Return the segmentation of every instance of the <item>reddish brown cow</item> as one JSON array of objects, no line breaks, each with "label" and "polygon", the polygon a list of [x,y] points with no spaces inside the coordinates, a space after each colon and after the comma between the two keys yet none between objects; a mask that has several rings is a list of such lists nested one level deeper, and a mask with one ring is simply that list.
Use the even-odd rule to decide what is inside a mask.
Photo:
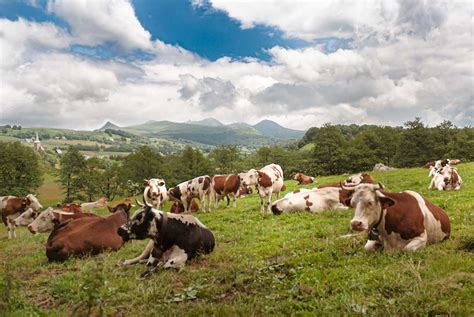
[{"label": "reddish brown cow", "polygon": [[217,209],[219,204],[219,200],[225,196],[227,200],[227,207],[230,207],[230,194],[233,198],[233,207],[236,208],[236,198],[238,194],[240,186],[240,177],[236,174],[229,174],[227,175],[216,175],[212,177],[211,181],[211,185],[212,191],[214,198],[215,208]]},{"label": "reddish brown cow", "polygon": [[242,185],[239,190],[238,195],[238,197],[246,197],[244,196],[249,195],[253,193],[253,191],[252,187],[246,186],[244,186]]},{"label": "reddish brown cow", "polygon": [[[355,186],[362,183],[373,184],[376,182],[374,178],[370,175],[367,173],[361,173],[349,177],[342,182],[346,186]],[[326,184],[318,186],[318,188],[335,187],[341,187],[341,182],[333,182],[335,183]]]},{"label": "reddish brown cow", "polygon": [[[185,211],[184,206],[181,202],[175,201],[172,205],[170,209],[170,212],[173,213],[182,213]],[[193,212],[198,212],[199,210],[199,206],[196,202],[194,198],[191,200],[190,211]]]},{"label": "reddish brown cow", "polygon": [[298,181],[298,185],[305,185],[309,184],[314,183],[314,177],[308,176],[302,173],[296,173],[294,177],[294,179]]},{"label": "reddish brown cow", "polygon": [[119,228],[127,222],[131,205],[122,203],[113,208],[108,207],[112,214],[107,217],[85,217],[64,222],[55,228],[51,233],[46,244],[46,255],[50,261],[65,261],[68,257],[73,256],[95,255],[106,250],[116,250],[120,249],[124,242],[117,232]]},{"label": "reddish brown cow", "polygon": [[42,212],[36,219],[27,226],[28,230],[33,234],[47,232],[53,230],[55,226],[59,225],[59,224],[71,219],[76,219],[86,217],[99,217],[98,215],[91,213],[83,213],[79,210],[75,209],[71,209],[71,211],[55,210],[54,211],[51,207],[46,210]]}]

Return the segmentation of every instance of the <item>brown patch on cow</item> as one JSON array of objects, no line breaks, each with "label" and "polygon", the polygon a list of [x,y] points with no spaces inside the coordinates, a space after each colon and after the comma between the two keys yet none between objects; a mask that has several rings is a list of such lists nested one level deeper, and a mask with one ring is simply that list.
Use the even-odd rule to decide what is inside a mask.
[{"label": "brown patch on cow", "polygon": [[220,195],[223,193],[227,175],[217,175],[212,177],[213,190],[218,194]]},{"label": "brown patch on cow", "polygon": [[22,213],[27,210],[27,206],[30,204],[29,199],[25,198],[17,197],[11,197],[13,198],[4,199],[3,202],[4,205],[3,210],[0,210],[2,213],[2,220],[6,227],[7,225],[7,217],[11,215],[13,215],[17,213]]},{"label": "brown patch on cow", "polygon": [[259,175],[258,182],[259,185],[265,188],[270,187],[271,187],[273,183],[272,182],[271,178],[265,173],[261,171],[257,171],[258,175]]},{"label": "brown patch on cow", "polygon": [[363,173],[361,174],[362,178],[361,183],[365,183],[374,184],[375,182],[374,178],[370,175],[366,173]]},{"label": "brown patch on cow", "polygon": [[451,230],[451,227],[449,217],[445,211],[441,208],[435,205],[429,201],[427,199],[423,198],[428,208],[431,212],[432,213],[436,220],[440,221],[441,225],[441,228],[444,233],[447,234],[446,238],[449,238]]},{"label": "brown patch on cow", "polygon": [[298,181],[298,185],[305,185],[310,184],[314,182],[312,177],[306,175],[302,173],[296,173],[294,179]]},{"label": "brown patch on cow", "polygon": [[424,222],[424,217],[417,200],[412,195],[405,193],[393,193],[381,192],[388,198],[395,202],[393,205],[386,208],[385,221],[385,229],[388,234],[394,233],[398,233],[402,239],[407,240],[420,236],[425,231]]},{"label": "brown patch on cow", "polygon": [[240,186],[240,177],[236,174],[231,174],[226,177],[224,187],[224,194],[226,195],[230,193],[237,194],[239,190]]},{"label": "brown patch on cow", "polygon": [[211,180],[209,176],[206,176],[204,179],[203,188],[202,186],[203,190],[205,190],[209,189],[211,181]]},{"label": "brown patch on cow", "polygon": [[298,190],[295,190],[291,193],[295,194],[300,192],[300,189],[296,189]]},{"label": "brown patch on cow", "polygon": [[318,189],[321,188],[335,187],[339,187],[340,189],[340,182],[336,182],[334,183],[326,184],[318,186]]},{"label": "brown patch on cow", "polygon": [[456,170],[453,169],[451,179],[451,183],[454,188],[458,183],[459,181],[459,176]]},{"label": "brown patch on cow", "polygon": [[433,166],[435,166],[435,161],[430,161],[432,162],[428,162],[422,167],[426,168],[429,168]]},{"label": "brown patch on cow", "polygon": [[344,190],[345,189],[340,189],[339,192],[339,202],[345,205],[346,206],[350,207],[351,205],[352,191]]},{"label": "brown patch on cow", "polygon": [[201,177],[198,178],[198,182],[200,185],[203,181],[203,178]]},{"label": "brown patch on cow", "polygon": [[60,206],[59,205],[59,209],[66,212],[81,213],[82,211],[81,206],[78,204],[70,203],[68,204],[64,204]]}]

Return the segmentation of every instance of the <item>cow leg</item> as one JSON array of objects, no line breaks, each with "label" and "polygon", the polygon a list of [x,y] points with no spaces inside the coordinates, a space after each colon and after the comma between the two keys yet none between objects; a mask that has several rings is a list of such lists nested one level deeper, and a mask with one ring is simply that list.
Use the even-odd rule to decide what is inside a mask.
[{"label": "cow leg", "polygon": [[227,204],[226,208],[230,208],[230,197],[228,193],[226,195]]},{"label": "cow leg", "polygon": [[188,200],[187,199],[183,199],[185,200],[182,200],[182,202],[184,209],[185,212],[189,211],[189,208],[190,204],[188,204]]},{"label": "cow leg", "polygon": [[203,198],[205,198],[206,195],[207,197],[207,202],[208,208],[208,212],[211,212],[211,196],[209,190],[208,192],[204,194]]},{"label": "cow leg", "polygon": [[9,239],[14,238],[16,238],[15,225],[8,221],[8,233]]},{"label": "cow leg", "polygon": [[157,247],[155,243],[149,257],[149,258],[147,262],[147,270],[141,274],[138,278],[139,279],[144,279],[148,277],[152,274],[157,271],[158,267],[158,265],[163,254],[161,247]]},{"label": "cow leg", "polygon": [[175,245],[174,245],[170,254],[169,255],[167,260],[165,260],[165,264],[162,266],[165,268],[183,268],[188,258],[188,256],[184,250]]},{"label": "cow leg", "polygon": [[144,261],[149,257],[152,251],[154,246],[154,243],[151,239],[149,242],[142,253],[137,257],[135,258],[123,261],[122,265],[125,266],[143,262]]},{"label": "cow leg", "polygon": [[234,193],[232,194],[233,200],[233,208],[234,208],[238,207],[236,205],[236,201],[237,197],[235,196],[238,194]]},{"label": "cow leg", "polygon": [[412,239],[403,249],[403,251],[415,251],[422,247],[426,246],[427,242],[427,236],[426,231],[425,229],[424,233],[419,236]]},{"label": "cow leg", "polygon": [[214,192],[214,208],[217,209],[219,208],[219,204],[220,196],[217,192]]},{"label": "cow leg", "polygon": [[268,199],[267,212],[269,213],[273,213],[271,212],[272,198],[272,194],[273,194],[271,190],[270,191],[268,195]]},{"label": "cow leg", "polygon": [[264,213],[265,209],[264,207],[264,203],[265,193],[263,193],[259,191],[260,201],[260,207],[261,207],[260,209],[261,213]]},{"label": "cow leg", "polygon": [[365,251],[368,252],[373,252],[380,248],[382,246],[379,240],[368,240],[364,247]]}]

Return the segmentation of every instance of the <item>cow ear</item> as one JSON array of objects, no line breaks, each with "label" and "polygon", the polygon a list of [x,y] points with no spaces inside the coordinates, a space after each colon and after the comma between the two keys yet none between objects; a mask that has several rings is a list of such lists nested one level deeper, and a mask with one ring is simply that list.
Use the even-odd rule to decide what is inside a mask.
[{"label": "cow ear", "polygon": [[114,213],[115,212],[114,208],[112,208],[109,206],[107,206],[108,209],[110,213]]},{"label": "cow ear", "polygon": [[263,173],[261,171],[257,171],[258,176],[261,177],[262,177]]},{"label": "cow ear", "polygon": [[385,209],[395,204],[395,200],[386,196],[382,193],[378,191],[377,190],[377,195],[379,198],[382,208]]},{"label": "cow ear", "polygon": [[144,186],[148,186],[149,184],[149,180],[145,179],[144,180]]}]

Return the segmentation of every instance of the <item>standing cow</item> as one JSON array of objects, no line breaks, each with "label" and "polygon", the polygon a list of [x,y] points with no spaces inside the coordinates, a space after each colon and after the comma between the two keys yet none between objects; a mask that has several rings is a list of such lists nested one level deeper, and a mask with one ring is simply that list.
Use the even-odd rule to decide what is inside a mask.
[{"label": "standing cow", "polygon": [[181,183],[174,187],[168,190],[168,195],[171,200],[180,202],[183,204],[185,211],[189,211],[191,204],[191,200],[194,198],[199,198],[204,211],[206,210],[205,205],[205,197],[207,196],[208,207],[207,209],[210,213],[211,209],[211,200],[210,196],[211,192],[211,178],[207,175],[203,175],[205,176],[200,176],[188,181]]},{"label": "standing cow", "polygon": [[18,216],[26,211],[30,208],[34,210],[36,215],[43,206],[40,204],[35,195],[30,194],[25,197],[6,196],[0,197],[0,211],[3,223],[7,226],[8,230],[8,238],[16,237],[15,226],[13,222]]},{"label": "standing cow", "polygon": [[271,214],[272,194],[275,193],[277,200],[279,197],[279,193],[285,190],[286,188],[284,184],[283,171],[279,165],[275,164],[271,164],[266,166],[259,170],[252,169],[247,172],[239,174],[240,179],[243,186],[250,186],[255,185],[260,197],[261,212],[265,211],[265,206],[264,200],[265,196],[268,196],[267,212]]},{"label": "standing cow", "polygon": [[233,199],[233,207],[236,208],[236,199],[239,194],[240,184],[240,180],[239,175],[235,174],[230,174],[226,175],[216,175],[212,177],[211,182],[211,186],[214,200],[215,204],[214,208],[218,208],[220,198],[226,197],[227,201],[227,207],[230,207],[230,194]]},{"label": "standing cow", "polygon": [[361,184],[354,187],[344,187],[344,189],[353,192],[350,204],[356,211],[351,223],[352,230],[362,231],[367,230],[369,234],[369,239],[365,246],[365,251],[373,251],[382,246],[387,251],[396,250],[415,251],[427,244],[439,242],[450,237],[450,219],[443,209],[433,204],[417,193],[412,191],[406,191],[399,193],[394,193],[382,191],[383,187],[381,184]]},{"label": "standing cow", "polygon": [[148,180],[145,179],[145,188],[143,194],[145,202],[155,208],[163,209],[164,203],[168,198],[167,190],[165,181],[162,179],[158,179],[155,178]]}]

